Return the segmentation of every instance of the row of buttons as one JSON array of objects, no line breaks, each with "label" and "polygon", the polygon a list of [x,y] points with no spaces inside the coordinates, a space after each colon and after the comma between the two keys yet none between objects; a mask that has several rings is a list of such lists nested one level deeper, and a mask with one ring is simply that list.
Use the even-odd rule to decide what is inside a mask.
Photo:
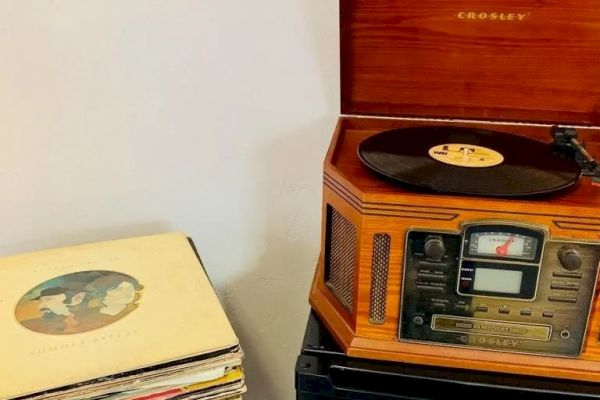
[{"label": "row of buttons", "polygon": [[[417,282],[416,288],[419,290],[424,291],[440,293],[445,293],[445,284],[436,282]],[[578,299],[576,297],[564,296],[549,296],[548,299],[551,302],[556,302],[572,304],[576,304]],[[498,312],[501,314],[510,314],[510,308],[499,308]],[[482,306],[476,307],[476,311],[484,312],[488,312],[488,307]],[[522,310],[520,314],[526,316],[532,314],[526,314],[527,310]]]},{"label": "row of buttons", "polygon": [[[441,293],[445,292],[445,286],[443,283],[431,282],[418,282],[416,286],[418,290],[432,292]],[[557,302],[573,304],[577,303],[577,297],[557,296],[549,296],[548,300],[552,302]],[[501,314],[510,314],[510,308],[499,308],[498,312]],[[488,312],[488,307],[478,306],[475,310],[482,312]],[[521,315],[527,316],[532,314],[526,314],[527,310],[521,310]]]},{"label": "row of buttons", "polygon": [[[560,291],[571,291],[576,292],[580,290],[581,286],[580,282],[574,281],[552,281],[549,289]],[[567,303],[572,304],[576,304],[578,300],[577,297],[573,296],[552,294],[548,297],[548,301],[553,302]],[[582,279],[582,272],[562,271],[553,271],[553,277],[558,278]]]},{"label": "row of buttons", "polygon": [[[551,290],[564,291],[569,291],[576,292],[580,290],[581,286],[580,282],[574,281],[552,281],[550,287]],[[577,297],[565,295],[552,294],[548,297],[548,301],[552,302],[556,302],[573,304],[577,304]],[[582,279],[582,272],[569,272],[561,271],[559,272],[553,272],[553,276],[559,278],[563,278]]]},{"label": "row of buttons", "polygon": [[[446,310],[446,304],[440,303],[432,303],[432,308],[437,311]],[[455,304],[454,309],[458,311],[468,311],[469,306],[465,304]],[[554,312],[547,310],[543,310],[541,315],[545,318],[554,318]],[[533,313],[531,309],[523,309],[520,311],[520,315],[525,316],[532,316]],[[476,306],[475,310],[479,312],[489,312],[489,307],[485,306]],[[510,308],[506,307],[502,307],[497,310],[501,314],[510,314]]]},{"label": "row of buttons", "polygon": [[[507,315],[508,313],[509,315],[511,311],[509,307],[501,307],[498,309],[498,313]],[[523,316],[532,316],[532,313],[533,314],[531,309],[521,309],[520,311],[520,315]],[[548,318],[552,318],[554,317],[554,313],[555,312],[543,310],[545,311],[542,311],[542,317]],[[476,306],[475,310],[479,312],[487,312],[489,311],[489,307],[485,306]]]},{"label": "row of buttons", "polygon": [[[444,293],[446,285],[440,282],[417,282],[417,289],[423,291],[435,292],[440,293]],[[557,302],[573,304],[577,304],[577,297],[567,296],[556,296],[552,295],[548,297],[548,301],[553,302]],[[499,308],[499,313],[504,314],[510,314],[510,309]],[[487,312],[487,307],[478,307],[477,311]],[[478,308],[482,308],[481,310]]]},{"label": "row of buttons", "polygon": [[443,270],[447,268],[448,264],[444,262],[436,262],[419,260],[418,263],[418,269],[416,286],[417,290],[441,293],[445,292],[447,277]]},{"label": "row of buttons", "polygon": [[424,291],[443,293],[445,290],[445,284],[440,282],[417,282],[416,288],[419,290]]},{"label": "row of buttons", "polygon": [[[445,292],[445,286],[443,283],[431,282],[427,283],[423,282],[418,282],[417,286],[417,290],[441,293]],[[549,296],[548,300],[552,302],[557,302],[573,304],[577,303],[577,297],[555,296]],[[510,308],[501,308],[497,311],[501,314],[510,314]],[[488,312],[488,307],[479,306],[475,310],[482,312]],[[526,314],[527,310],[522,310],[520,314],[526,316],[532,314]]]}]

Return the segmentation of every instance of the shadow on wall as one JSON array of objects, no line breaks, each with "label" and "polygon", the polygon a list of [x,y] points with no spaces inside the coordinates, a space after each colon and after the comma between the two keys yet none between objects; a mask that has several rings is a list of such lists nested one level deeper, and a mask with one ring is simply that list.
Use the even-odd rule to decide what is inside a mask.
[{"label": "shadow on wall", "polygon": [[[256,178],[268,181],[269,191],[264,193],[262,213],[265,217],[264,252],[246,274],[224,286],[223,303],[246,353],[244,363],[247,375],[248,392],[244,400],[279,400],[296,398],[294,386],[294,366],[300,348],[309,311],[308,295],[320,249],[322,185],[322,166],[336,121],[332,115],[314,121],[280,136],[256,158],[262,159],[263,167],[258,170],[265,175]],[[303,0],[301,6],[312,40],[321,83],[321,94],[324,100],[324,111],[339,110],[339,23],[330,19],[337,14],[338,3]]]},{"label": "shadow on wall", "polygon": [[265,151],[264,166],[270,189],[265,195],[264,202],[266,221],[265,250],[250,272],[227,285],[224,289],[223,302],[246,353],[245,364],[249,390],[247,400],[272,400],[294,398],[294,364],[299,351],[309,310],[308,295],[319,251],[322,187],[322,165],[329,138],[327,133],[333,130],[331,119],[322,119],[287,135],[283,135]]},{"label": "shadow on wall", "polygon": [[[316,2],[311,0],[306,0],[303,5],[306,21],[310,21],[313,43],[320,70],[320,74],[322,82],[323,94],[327,102],[329,110],[340,110],[340,56],[338,43],[340,35],[339,28],[339,20],[332,20],[332,16],[338,17],[338,1],[331,2],[327,1]],[[329,132],[333,131],[331,128]]]}]

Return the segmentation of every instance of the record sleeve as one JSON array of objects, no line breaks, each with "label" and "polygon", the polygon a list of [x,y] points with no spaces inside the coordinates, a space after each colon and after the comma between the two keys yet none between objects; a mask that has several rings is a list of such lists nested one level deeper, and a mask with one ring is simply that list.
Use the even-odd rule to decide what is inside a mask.
[{"label": "record sleeve", "polygon": [[0,366],[0,399],[9,399],[98,379],[101,384],[103,378],[160,365],[175,365],[182,360],[201,356],[205,358],[239,347],[238,340],[187,237],[178,233],[163,234],[55,249],[0,258],[0,352],[2,359]]}]

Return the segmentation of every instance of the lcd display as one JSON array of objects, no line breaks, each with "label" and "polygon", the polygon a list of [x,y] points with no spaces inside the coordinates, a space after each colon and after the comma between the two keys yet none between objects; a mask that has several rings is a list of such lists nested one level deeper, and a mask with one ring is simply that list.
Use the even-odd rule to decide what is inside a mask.
[{"label": "lcd display", "polygon": [[523,275],[523,271],[485,268],[476,268],[473,285],[473,290],[481,292],[489,292],[511,294],[520,294]]}]

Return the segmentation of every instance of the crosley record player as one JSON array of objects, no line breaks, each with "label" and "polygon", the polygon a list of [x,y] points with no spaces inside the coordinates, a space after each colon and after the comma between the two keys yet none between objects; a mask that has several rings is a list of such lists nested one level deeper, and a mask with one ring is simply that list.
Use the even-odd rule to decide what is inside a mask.
[{"label": "crosley record player", "polygon": [[600,11],[593,0],[542,2],[530,0],[506,1],[425,1],[344,0],[340,2],[342,113],[324,164],[322,249],[310,295],[310,303],[348,355],[374,359],[600,382],[600,302],[596,285],[600,260],[600,187],[594,184],[599,172],[593,157],[600,155]]}]

